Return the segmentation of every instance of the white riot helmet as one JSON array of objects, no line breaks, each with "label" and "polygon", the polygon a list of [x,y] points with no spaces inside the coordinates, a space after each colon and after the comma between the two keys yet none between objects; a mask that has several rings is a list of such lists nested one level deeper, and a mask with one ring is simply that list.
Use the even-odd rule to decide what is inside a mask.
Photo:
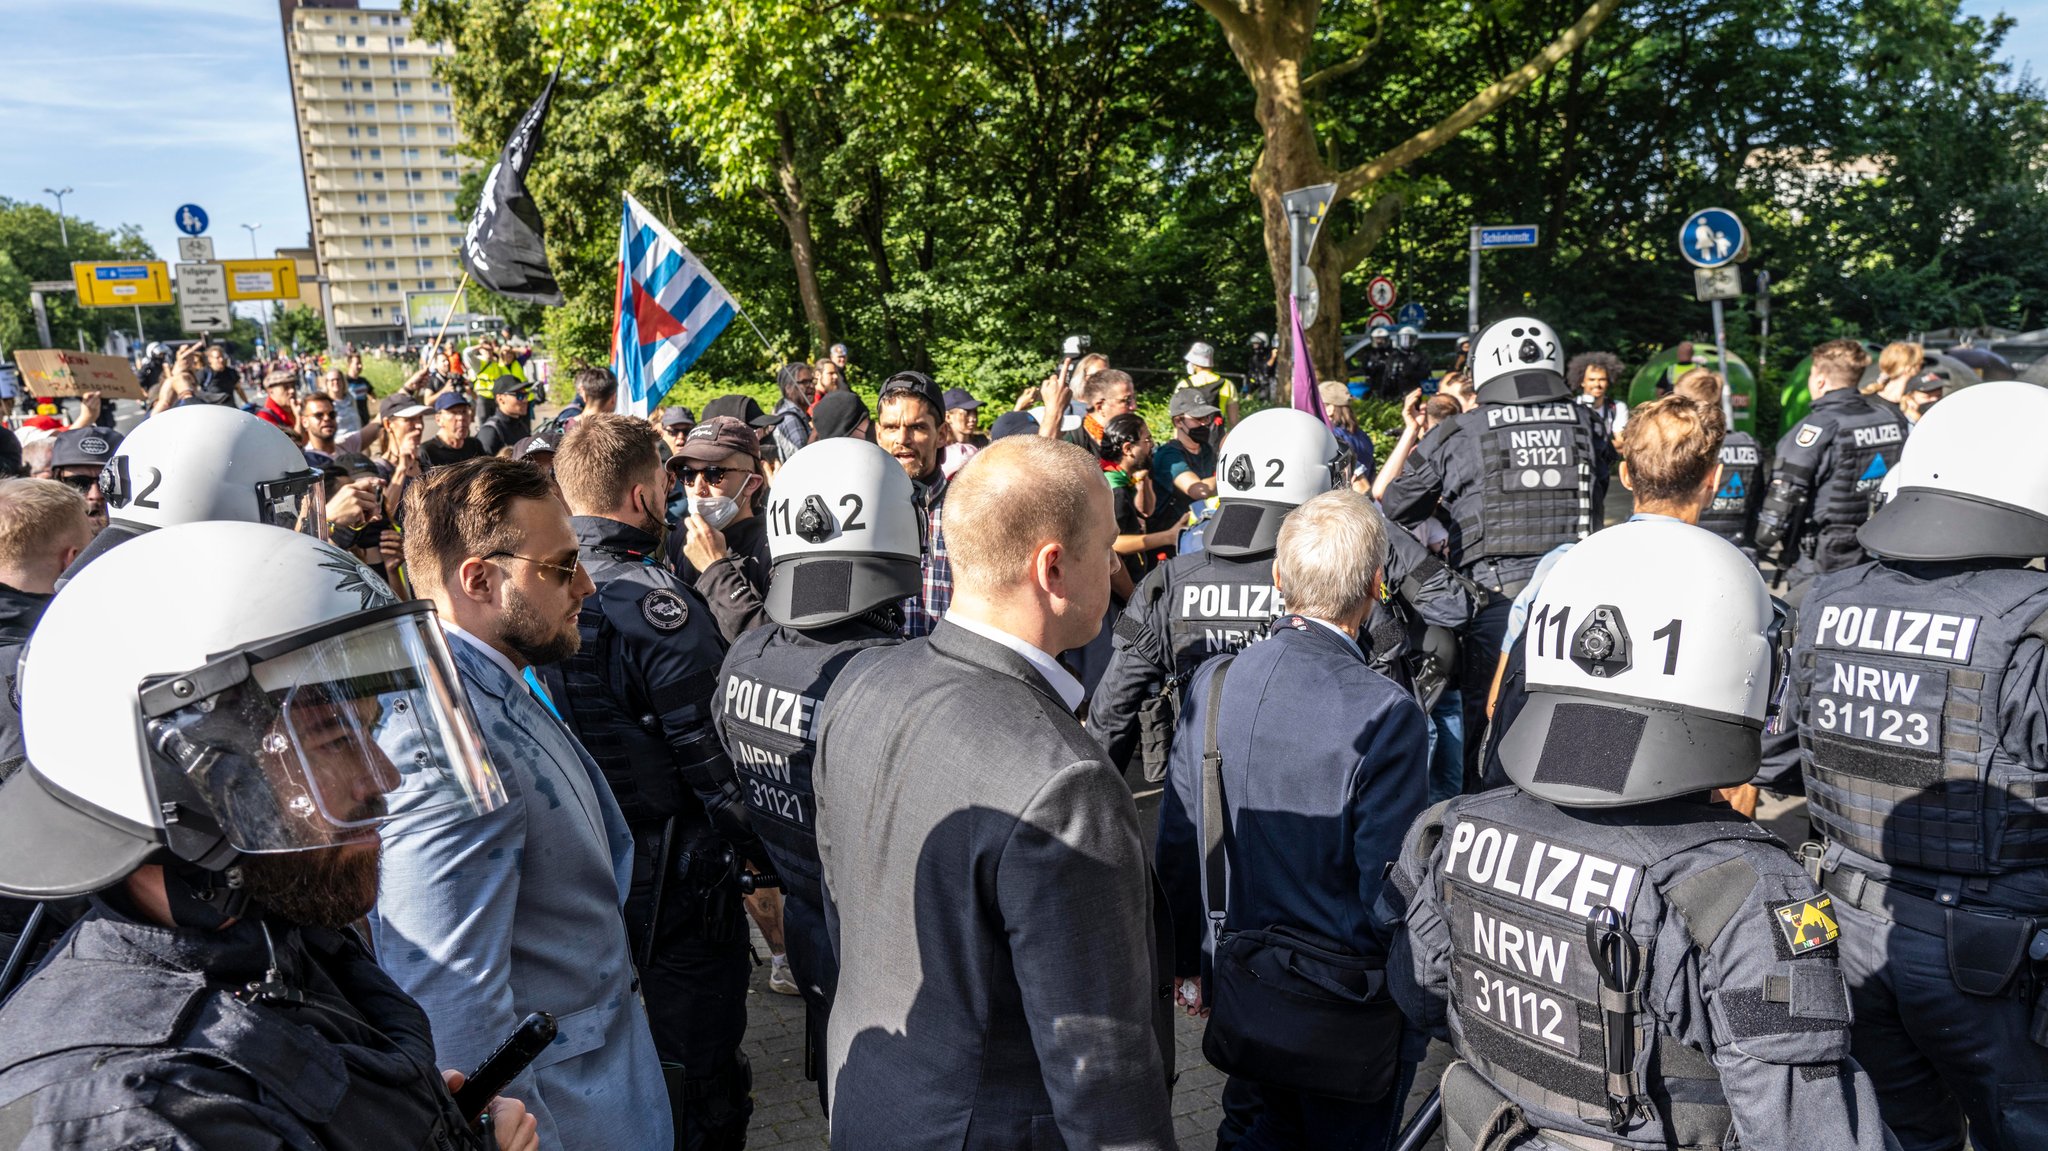
[{"label": "white riot helmet", "polygon": [[1390,330],[1384,325],[1376,324],[1369,331],[1370,339],[1375,346],[1386,347],[1390,337]]},{"label": "white riot helmet", "polygon": [[2048,390],[2020,381],[1990,382],[1955,391],[1927,411],[1908,438],[1899,461],[1882,481],[1887,500],[1858,531],[1858,540],[1869,553],[1886,559],[1938,561],[2001,557],[2029,559],[2048,555],[2048,458],[2042,454],[2038,433],[2048,419]]},{"label": "white riot helmet", "polygon": [[1396,343],[1402,350],[1411,350],[1415,348],[1419,340],[1420,334],[1418,329],[1413,325],[1403,325],[1396,331]]},{"label": "white riot helmet", "polygon": [[1564,348],[1556,334],[1545,322],[1527,317],[1513,317],[1495,322],[1481,332],[1470,356],[1477,396],[1481,403],[1521,404],[1561,400],[1570,396],[1564,372]]},{"label": "white riot helmet", "polygon": [[1234,427],[1219,448],[1217,473],[1219,508],[1205,535],[1205,549],[1223,556],[1257,555],[1273,551],[1282,520],[1291,509],[1346,482],[1351,462],[1325,424],[1309,413],[1289,408],[1268,408],[1250,415]]},{"label": "white riot helmet", "polygon": [[[219,522],[176,526],[149,533],[110,553],[53,597],[23,658],[20,691],[28,764],[0,787],[0,893],[36,899],[102,890],[148,861],[221,872],[245,855],[316,850],[443,826],[502,805],[505,792],[488,762],[430,603],[398,603],[378,577],[333,545],[272,526]],[[208,594],[139,628],[109,608],[169,572],[207,572]]]},{"label": "white riot helmet", "polygon": [[67,580],[112,548],[147,531],[179,524],[221,520],[276,524],[317,536],[325,534],[320,473],[309,466],[303,453],[281,429],[253,415],[228,407],[210,404],[186,404],[150,417],[128,434],[102,470],[100,484],[111,522],[64,575]]},{"label": "white riot helmet", "polygon": [[1677,521],[1639,519],[1599,531],[1563,554],[1537,590],[1523,638],[1528,697],[1500,742],[1499,757],[1506,774],[1520,789],[1562,807],[1625,807],[1745,783],[1760,766],[1762,733],[1783,673],[1781,651],[1784,617],[1748,558],[1718,535]]},{"label": "white riot helmet", "polygon": [[1184,357],[1186,363],[1205,369],[1214,369],[1214,351],[1209,343],[1197,341],[1191,345]]},{"label": "white riot helmet", "polygon": [[778,470],[767,510],[768,536],[774,570],[764,606],[772,619],[791,628],[812,628],[838,623],[917,594],[921,587],[922,511],[911,480],[892,455],[866,440],[834,438],[808,444]]}]

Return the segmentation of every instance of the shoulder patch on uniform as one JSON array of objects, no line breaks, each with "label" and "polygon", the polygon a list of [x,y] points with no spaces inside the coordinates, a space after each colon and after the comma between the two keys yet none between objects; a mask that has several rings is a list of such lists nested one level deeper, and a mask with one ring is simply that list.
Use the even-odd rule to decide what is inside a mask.
[{"label": "shoulder patch on uniform", "polygon": [[1797,432],[1795,443],[1800,447],[1811,447],[1816,443],[1823,433],[1822,427],[1808,423],[1802,423]]},{"label": "shoulder patch on uniform", "polygon": [[1839,934],[1830,896],[1821,894],[1809,899],[1773,906],[1773,913],[1793,955],[1797,956],[1834,942]]},{"label": "shoulder patch on uniform", "polygon": [[644,618],[656,629],[665,632],[675,631],[683,626],[689,619],[689,606],[676,592],[664,589],[656,589],[643,597],[639,606]]}]

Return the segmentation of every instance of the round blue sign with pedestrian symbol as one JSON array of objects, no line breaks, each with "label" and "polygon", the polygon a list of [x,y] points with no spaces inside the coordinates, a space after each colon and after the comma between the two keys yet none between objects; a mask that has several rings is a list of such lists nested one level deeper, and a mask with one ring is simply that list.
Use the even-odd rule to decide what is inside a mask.
[{"label": "round blue sign with pedestrian symbol", "polygon": [[1734,214],[1724,209],[1710,208],[1694,212],[1684,223],[1680,237],[1681,252],[1685,259],[1696,267],[1708,269],[1723,267],[1737,261],[1746,254],[1747,238],[1744,227]]},{"label": "round blue sign with pedestrian symbol", "polygon": [[203,234],[208,228],[208,218],[204,210],[195,204],[186,204],[177,209],[174,219],[179,230],[187,235],[196,236]]},{"label": "round blue sign with pedestrian symbol", "polygon": [[1427,325],[1427,312],[1421,304],[1411,301],[1400,308],[1396,315],[1397,322],[1403,326],[1412,326],[1419,329]]}]

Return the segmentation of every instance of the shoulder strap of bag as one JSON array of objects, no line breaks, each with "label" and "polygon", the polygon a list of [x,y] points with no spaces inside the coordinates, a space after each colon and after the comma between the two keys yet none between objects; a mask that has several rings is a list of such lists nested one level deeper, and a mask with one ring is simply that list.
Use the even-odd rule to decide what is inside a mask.
[{"label": "shoulder strap of bag", "polygon": [[1225,912],[1226,896],[1225,857],[1223,847],[1223,829],[1225,817],[1222,793],[1221,758],[1217,740],[1217,728],[1226,676],[1235,656],[1224,656],[1219,661],[1216,673],[1209,686],[1205,719],[1204,749],[1202,762],[1203,822],[1206,897],[1211,919],[1220,927]]}]

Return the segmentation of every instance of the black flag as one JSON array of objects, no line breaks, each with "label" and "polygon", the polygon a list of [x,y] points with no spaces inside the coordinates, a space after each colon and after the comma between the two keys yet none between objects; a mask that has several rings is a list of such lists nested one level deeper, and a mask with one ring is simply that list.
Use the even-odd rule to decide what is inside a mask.
[{"label": "black flag", "polygon": [[533,156],[542,142],[544,121],[559,68],[506,142],[499,159],[490,171],[462,245],[462,259],[469,273],[482,285],[509,298],[558,307],[564,301],[546,258],[542,223],[536,206],[525,190],[523,180]]}]

